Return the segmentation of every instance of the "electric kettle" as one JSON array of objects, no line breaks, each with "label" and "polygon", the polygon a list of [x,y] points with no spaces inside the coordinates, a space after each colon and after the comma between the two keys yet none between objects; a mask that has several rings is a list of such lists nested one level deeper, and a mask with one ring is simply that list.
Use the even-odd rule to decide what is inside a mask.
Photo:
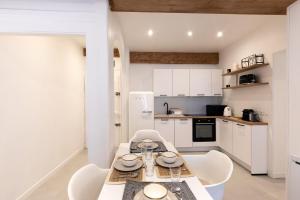
[{"label": "electric kettle", "polygon": [[232,109],[228,106],[224,108],[224,112],[223,115],[227,117],[233,116],[232,115]]}]

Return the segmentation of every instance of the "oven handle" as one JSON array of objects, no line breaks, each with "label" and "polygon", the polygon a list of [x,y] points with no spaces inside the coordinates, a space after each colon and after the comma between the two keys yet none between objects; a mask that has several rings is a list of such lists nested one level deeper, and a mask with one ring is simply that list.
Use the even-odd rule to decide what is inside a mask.
[{"label": "oven handle", "polygon": [[215,125],[215,123],[195,123],[195,125]]}]

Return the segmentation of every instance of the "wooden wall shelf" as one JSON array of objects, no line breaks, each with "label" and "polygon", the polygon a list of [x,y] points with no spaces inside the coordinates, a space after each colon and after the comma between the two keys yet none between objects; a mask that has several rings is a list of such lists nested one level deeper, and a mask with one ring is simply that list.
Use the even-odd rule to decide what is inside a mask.
[{"label": "wooden wall shelf", "polygon": [[270,83],[266,82],[264,83],[257,83],[247,84],[235,86],[223,88],[224,89],[237,89],[242,88],[253,87],[267,85]]},{"label": "wooden wall shelf", "polygon": [[268,63],[264,64],[258,64],[245,68],[240,69],[238,70],[223,74],[223,76],[237,75],[238,74],[248,71],[259,68],[265,67],[269,65]]}]

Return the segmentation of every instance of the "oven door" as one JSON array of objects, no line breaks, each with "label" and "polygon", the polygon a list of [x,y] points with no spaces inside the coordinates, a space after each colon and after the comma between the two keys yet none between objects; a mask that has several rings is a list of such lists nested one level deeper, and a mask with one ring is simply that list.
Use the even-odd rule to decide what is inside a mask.
[{"label": "oven door", "polygon": [[193,122],[193,142],[215,142],[216,140],[216,126],[215,119],[194,119]]}]

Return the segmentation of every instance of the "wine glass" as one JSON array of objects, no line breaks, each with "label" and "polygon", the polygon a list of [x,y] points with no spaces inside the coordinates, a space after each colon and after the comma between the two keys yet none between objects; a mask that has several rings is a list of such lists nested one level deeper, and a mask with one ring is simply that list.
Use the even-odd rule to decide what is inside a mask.
[{"label": "wine glass", "polygon": [[[172,182],[178,183],[180,182],[181,172],[181,167],[171,167],[170,169],[170,173]],[[181,195],[181,188],[177,185],[179,184],[175,184],[178,186],[171,188],[171,192],[175,193],[179,195]]]}]

